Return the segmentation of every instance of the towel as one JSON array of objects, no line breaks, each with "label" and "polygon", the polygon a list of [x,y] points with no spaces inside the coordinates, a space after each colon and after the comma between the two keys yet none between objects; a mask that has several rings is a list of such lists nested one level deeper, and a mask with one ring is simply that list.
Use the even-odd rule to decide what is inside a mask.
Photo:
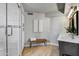
[{"label": "towel", "polygon": [[31,41],[35,41],[37,39],[35,38],[31,38]]}]

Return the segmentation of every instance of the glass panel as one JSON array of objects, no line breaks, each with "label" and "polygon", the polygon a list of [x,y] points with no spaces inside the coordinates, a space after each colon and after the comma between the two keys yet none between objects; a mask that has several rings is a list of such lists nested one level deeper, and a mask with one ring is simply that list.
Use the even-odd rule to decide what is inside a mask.
[{"label": "glass panel", "polygon": [[6,26],[5,28],[6,24],[6,4],[4,3],[0,3],[0,56],[5,56],[6,54],[6,34],[5,36]]}]

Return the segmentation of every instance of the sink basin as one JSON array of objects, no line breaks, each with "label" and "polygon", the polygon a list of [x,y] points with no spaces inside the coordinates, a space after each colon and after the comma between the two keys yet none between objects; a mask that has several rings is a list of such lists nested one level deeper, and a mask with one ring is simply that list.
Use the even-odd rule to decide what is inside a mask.
[{"label": "sink basin", "polygon": [[74,35],[74,39],[68,34],[63,34],[65,35],[60,35],[58,39],[58,41],[62,41],[75,43],[79,43],[79,36]]}]

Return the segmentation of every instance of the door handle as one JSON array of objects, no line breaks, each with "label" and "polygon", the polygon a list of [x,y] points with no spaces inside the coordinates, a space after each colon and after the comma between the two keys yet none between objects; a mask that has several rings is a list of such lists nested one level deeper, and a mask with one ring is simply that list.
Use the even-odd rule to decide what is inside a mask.
[{"label": "door handle", "polygon": [[11,25],[8,25],[8,36],[12,36],[13,34],[13,29]]}]

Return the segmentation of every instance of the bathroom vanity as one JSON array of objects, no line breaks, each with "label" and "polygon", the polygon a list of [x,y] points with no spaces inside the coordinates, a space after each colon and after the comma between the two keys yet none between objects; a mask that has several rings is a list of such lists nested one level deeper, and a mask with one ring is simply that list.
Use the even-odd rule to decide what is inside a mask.
[{"label": "bathroom vanity", "polygon": [[72,39],[70,35],[66,34],[64,35],[60,35],[58,39],[59,47],[59,55],[62,56],[79,56],[79,36],[74,36],[74,39]]},{"label": "bathroom vanity", "polygon": [[[69,26],[67,30],[66,28],[67,32],[68,33],[64,33],[60,35],[58,39],[59,47],[59,52],[60,54],[58,55],[63,56],[79,56],[79,16],[78,18],[79,14],[79,10],[78,12],[76,5],[75,7],[73,6],[72,5],[71,10],[73,10],[72,14],[69,16]],[[73,36],[72,37],[71,33],[75,33],[73,34],[74,36],[74,38],[72,38]],[[71,11],[70,10],[70,12],[71,12]]]}]

